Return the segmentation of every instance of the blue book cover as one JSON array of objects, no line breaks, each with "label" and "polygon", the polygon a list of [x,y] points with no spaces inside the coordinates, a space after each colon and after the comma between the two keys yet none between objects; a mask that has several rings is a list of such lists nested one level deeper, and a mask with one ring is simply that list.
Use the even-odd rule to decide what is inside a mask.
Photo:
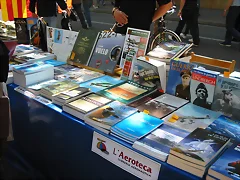
[{"label": "blue book cover", "polygon": [[91,123],[95,123],[97,125],[107,129],[126,118],[133,114],[137,112],[137,109],[127,106],[117,101],[115,101],[108,104],[90,113],[86,116],[86,121],[90,119]]},{"label": "blue book cover", "polygon": [[[214,175],[214,177],[216,177],[215,175],[222,176],[216,178],[223,179],[237,179],[239,180],[240,178],[240,143],[238,142],[234,142],[218,159],[210,168],[209,171],[210,176],[211,175],[215,174]],[[218,173],[213,173],[216,172]]]},{"label": "blue book cover", "polygon": [[67,63],[65,62],[59,61],[52,59],[48,60],[46,60],[42,61],[46,64],[49,64],[55,66],[53,67],[64,65]]},{"label": "blue book cover", "polygon": [[224,135],[240,142],[240,121],[236,120],[233,120],[227,117],[222,115],[211,124],[207,127],[207,129],[216,133],[218,133]]},{"label": "blue book cover", "polygon": [[[161,153],[160,156],[165,156],[165,158],[162,158],[160,159],[165,161],[169,153],[171,148],[175,146],[189,134],[189,132],[173,127],[170,126],[166,124],[164,124],[150,134],[143,138],[134,143],[133,147],[134,147],[136,142],[136,148],[137,150],[138,148],[137,147],[140,146],[139,150],[143,150],[144,147],[144,152],[151,155],[153,153],[158,153],[156,151],[156,150]],[[158,154],[152,156],[158,157]]]},{"label": "blue book cover", "polygon": [[201,128],[205,128],[207,127],[222,114],[221,113],[212,111],[195,105],[191,103],[189,103],[187,104],[171,114],[164,118],[165,122],[170,125],[187,131],[191,132],[197,128],[199,127]]},{"label": "blue book cover", "polygon": [[150,133],[162,124],[163,124],[164,121],[159,119],[159,118],[154,117],[141,112],[140,113],[136,113],[120,122],[113,126],[111,129],[112,132],[122,136],[123,134],[123,137],[129,137],[129,139],[134,140],[132,139],[136,140],[144,136],[149,133]]},{"label": "blue book cover", "polygon": [[170,67],[168,79],[167,84],[166,93],[176,96],[180,98],[185,99],[190,101],[191,99],[190,90],[191,72],[194,67],[196,67],[196,65],[190,63],[173,60],[171,60],[170,63]]},{"label": "blue book cover", "polygon": [[90,89],[91,91],[96,93],[97,92],[103,90],[107,88],[109,88],[115,85],[123,82],[124,81],[116,78],[114,78],[106,75],[101,77],[100,77],[96,79],[91,80],[80,84],[81,87],[85,87]]},{"label": "blue book cover", "polygon": [[49,68],[54,66],[48,64],[44,64],[44,63],[40,61],[38,62],[25,64],[17,66],[14,67],[14,71],[19,72],[17,73],[28,74],[38,72]]},{"label": "blue book cover", "polygon": [[197,128],[174,147],[171,149],[170,153],[187,161],[203,166],[207,166],[228,144],[230,140],[231,139],[227,137],[210,131],[205,129],[199,128]]}]

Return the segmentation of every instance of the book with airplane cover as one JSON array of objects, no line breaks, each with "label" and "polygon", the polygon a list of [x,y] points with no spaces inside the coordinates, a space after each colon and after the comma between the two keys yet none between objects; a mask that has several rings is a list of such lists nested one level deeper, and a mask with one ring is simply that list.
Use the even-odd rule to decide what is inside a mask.
[{"label": "book with airplane cover", "polygon": [[114,32],[110,32],[102,31],[99,36],[95,47],[91,58],[89,64],[89,66],[99,70],[101,70],[108,73],[113,73],[116,66],[120,59],[121,54],[123,45],[124,44],[125,36]]},{"label": "book with airplane cover", "polygon": [[125,38],[123,49],[123,52],[121,57],[120,66],[125,71],[130,73],[131,66],[132,62],[132,60],[141,56],[144,56],[146,52],[148,46],[148,42],[150,35],[150,31],[143,30],[131,28],[128,28],[127,31]]},{"label": "book with airplane cover", "polygon": [[133,144],[136,141],[142,137],[150,133],[163,124],[164,121],[157,118],[141,112],[138,112],[134,114],[116,124],[112,127],[111,128],[111,133],[123,138],[127,140]]},{"label": "book with airplane cover", "polygon": [[61,106],[62,106],[67,103],[75,100],[78,99],[84,95],[91,92],[88,90],[90,89],[82,87],[79,87],[63,92],[52,97],[53,101],[53,103],[58,105]]},{"label": "book with airplane cover", "polygon": [[218,78],[215,92],[214,97],[213,105],[212,106],[212,110],[220,112],[229,117],[233,119],[240,120],[240,95],[240,79],[234,78],[227,78],[222,75],[221,74]]},{"label": "book with airplane cover", "polygon": [[169,154],[171,148],[178,144],[179,142],[189,134],[189,132],[164,124],[145,137],[135,142],[134,141],[133,148],[134,148],[145,153],[163,161],[167,161],[166,160]]},{"label": "book with airplane cover", "polygon": [[46,86],[40,90],[40,94],[43,96],[48,97],[46,98],[52,99],[52,96],[54,96],[62,92],[66,91],[79,87],[79,84],[72,82],[68,80],[63,80],[65,81],[59,81],[50,85]]},{"label": "book with airplane cover", "polygon": [[46,60],[55,59],[55,55],[47,52],[35,52],[31,53],[20,55],[14,57],[14,60],[21,63],[32,62],[41,61]]},{"label": "book with airplane cover", "polygon": [[164,118],[165,122],[166,123],[172,126],[191,132],[197,128],[199,127],[201,128],[205,128],[207,127],[215,120],[221,115],[221,113],[212,111],[195,105],[191,103],[189,103],[184,106],[180,108],[171,114],[167,116]]},{"label": "book with airplane cover", "polygon": [[86,123],[90,122],[90,123],[105,129],[110,130],[111,127],[121,121],[125,119],[131,115],[137,112],[137,109],[125,105],[117,101],[114,101],[104,106],[99,108],[96,110],[86,115],[84,119]]},{"label": "book with airplane cover", "polygon": [[[138,58],[133,60],[131,69],[129,73],[126,74],[123,68],[121,79],[130,80],[138,84],[149,87],[154,88],[156,88],[165,92],[166,88],[166,64],[162,62],[148,58],[142,56]],[[128,76],[127,74],[128,74],[130,75]]]},{"label": "book with airplane cover", "polygon": [[207,109],[211,109],[213,101],[217,78],[220,73],[215,71],[211,71],[204,69],[200,67],[201,68],[194,68],[192,71],[191,81],[190,88],[191,98],[191,102],[196,105]]},{"label": "book with airplane cover", "polygon": [[170,154],[171,154],[186,161],[188,161],[189,164],[193,163],[204,167],[208,166],[211,161],[220,153],[221,153],[228,144],[230,142],[230,138],[226,137],[226,136],[215,133],[205,129],[199,128],[197,128],[191,133],[170,150]]},{"label": "book with airplane cover", "polygon": [[162,118],[163,118],[177,109],[188,103],[188,101],[183,99],[178,98],[174,96],[168,94],[164,94],[162,95],[142,104],[136,108],[139,109],[137,110],[147,112],[151,115],[161,119]]},{"label": "book with airplane cover", "polygon": [[218,179],[231,180],[239,180],[240,178],[240,163],[239,159],[240,155],[240,143],[236,141],[222,154],[210,168],[208,172],[208,174]]},{"label": "book with airplane cover", "polygon": [[14,18],[15,23],[16,37],[17,35],[18,44],[28,44],[30,43],[29,32],[27,26],[27,18]]},{"label": "book with airplane cover", "polygon": [[191,101],[190,86],[191,77],[192,73],[192,69],[196,67],[196,65],[190,63],[173,60],[171,60],[170,63],[170,67],[167,84],[166,93],[173,95],[177,97]]},{"label": "book with airplane cover", "polygon": [[85,95],[78,99],[70,102],[64,105],[63,108],[64,111],[72,115],[81,119],[82,120],[84,120],[84,116],[88,113],[107,104],[111,102],[112,100],[97,94],[93,93]]},{"label": "book with airplane cover", "polygon": [[214,122],[207,127],[207,129],[213,132],[224,135],[228,137],[232,138],[232,139],[240,142],[240,121],[238,120],[234,120],[226,116],[222,115],[223,116],[218,117]]},{"label": "book with airplane cover", "polygon": [[79,33],[70,56],[70,61],[74,61],[73,62],[78,64],[87,66],[89,63],[90,58],[92,54],[94,48],[96,44],[97,39],[99,35],[99,33],[97,30],[91,29],[87,29],[89,30],[82,29]]},{"label": "book with airplane cover", "polygon": [[103,95],[112,99],[117,100],[123,103],[128,104],[154,91],[154,89],[137,84],[131,81],[127,81],[116,85],[101,91],[98,92]]},{"label": "book with airplane cover", "polygon": [[122,80],[105,75],[105,76],[100,77],[80,84],[81,87],[85,87],[90,89],[91,91],[96,93],[97,92],[103,90],[107,88],[109,88],[115,85],[123,82],[123,80]]},{"label": "book with airplane cover", "polygon": [[53,79],[51,80],[45,81],[32,85],[27,87],[27,90],[31,92],[36,95],[39,95],[40,94],[40,90],[45,87],[47,86],[55,83],[59,81]]}]

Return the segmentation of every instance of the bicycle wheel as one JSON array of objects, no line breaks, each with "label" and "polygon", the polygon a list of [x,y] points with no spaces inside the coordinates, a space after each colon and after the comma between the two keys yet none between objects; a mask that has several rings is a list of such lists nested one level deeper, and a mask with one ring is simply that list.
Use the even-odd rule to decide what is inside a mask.
[{"label": "bicycle wheel", "polygon": [[173,41],[181,42],[181,39],[174,31],[168,30],[167,29],[165,30],[161,33],[157,32],[153,35],[152,36],[149,40],[149,46],[148,51],[151,51],[152,50],[158,45],[162,42],[166,42]]}]

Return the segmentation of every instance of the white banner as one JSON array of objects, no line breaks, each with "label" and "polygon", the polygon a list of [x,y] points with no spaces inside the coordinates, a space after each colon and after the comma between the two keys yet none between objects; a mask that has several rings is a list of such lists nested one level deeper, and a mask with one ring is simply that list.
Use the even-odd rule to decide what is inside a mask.
[{"label": "white banner", "polygon": [[113,141],[106,137],[95,132],[94,132],[92,144],[92,151],[106,159],[116,165],[130,173],[142,179],[149,180],[157,180],[159,175],[161,165],[152,160],[137,153]]}]

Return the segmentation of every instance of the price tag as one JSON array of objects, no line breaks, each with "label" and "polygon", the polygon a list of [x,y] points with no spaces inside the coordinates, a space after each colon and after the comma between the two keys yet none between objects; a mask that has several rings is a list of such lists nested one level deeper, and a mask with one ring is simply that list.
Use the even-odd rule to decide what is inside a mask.
[{"label": "price tag", "polygon": [[144,110],[143,113],[147,114],[151,113],[147,110]]},{"label": "price tag", "polygon": [[230,72],[224,71],[224,77],[229,78],[230,76]]}]

